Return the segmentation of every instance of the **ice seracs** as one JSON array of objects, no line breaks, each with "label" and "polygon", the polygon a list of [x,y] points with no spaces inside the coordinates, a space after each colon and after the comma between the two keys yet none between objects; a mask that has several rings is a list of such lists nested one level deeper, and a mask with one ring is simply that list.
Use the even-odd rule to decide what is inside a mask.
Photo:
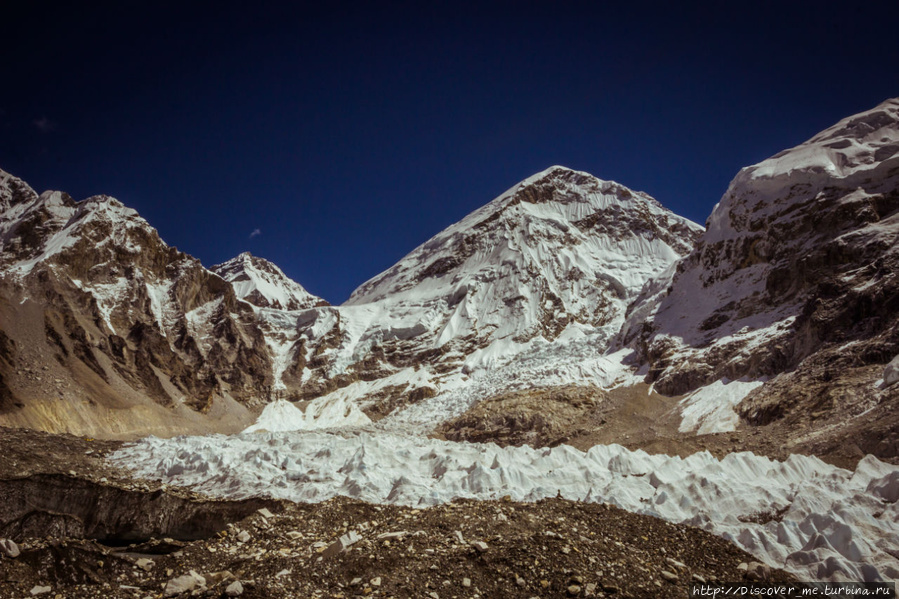
[{"label": "ice seracs", "polygon": [[306,406],[305,412],[290,402],[282,399],[277,399],[266,405],[254,424],[247,428],[244,432],[281,432],[336,428],[356,428],[371,424],[371,420],[352,402],[335,398],[320,398]]},{"label": "ice seracs", "polygon": [[869,456],[860,462],[854,472],[831,466],[814,457],[794,455],[782,463],[748,453],[733,453],[720,460],[705,452],[682,458],[628,450],[618,445],[596,446],[585,453],[567,446],[539,449],[441,441],[418,436],[356,431],[339,433],[309,432],[143,440],[112,455],[113,462],[135,469],[139,475],[191,487],[200,492],[232,498],[271,496],[298,501],[321,502],[339,494],[378,503],[430,506],[456,498],[495,499],[508,495],[517,501],[534,501],[560,493],[566,499],[612,503],[626,509],[700,527],[730,540],[769,565],[793,571],[800,580],[864,581],[892,580],[899,577],[899,559],[895,554],[895,540],[899,534],[899,504],[895,500],[899,483],[899,469]]}]

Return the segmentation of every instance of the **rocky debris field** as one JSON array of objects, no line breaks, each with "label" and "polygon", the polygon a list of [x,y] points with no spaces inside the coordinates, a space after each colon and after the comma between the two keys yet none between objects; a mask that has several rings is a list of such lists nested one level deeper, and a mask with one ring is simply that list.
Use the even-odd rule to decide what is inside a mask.
[{"label": "rocky debris field", "polygon": [[134,479],[126,472],[105,462],[105,456],[119,449],[125,443],[120,441],[95,439],[64,434],[55,434],[29,429],[0,427],[0,440],[2,447],[0,454],[0,480],[20,479],[34,475],[68,475],[95,481],[105,478],[118,484],[137,486],[143,483]]},{"label": "rocky debris field", "polygon": [[[483,597],[685,597],[690,581],[792,580],[791,575],[763,567],[731,543],[700,530],[621,510],[612,506],[550,499],[534,503],[461,500],[427,509],[375,505],[340,497],[317,505],[268,501],[264,504],[211,500],[186,490],[138,480],[106,464],[101,457],[117,444],[21,430],[0,429],[5,450],[0,462],[4,505],[15,504],[22,494],[12,483],[64,480],[74,488],[95,486],[107,491],[95,494],[94,508],[71,516],[83,525],[60,527],[67,505],[60,501],[50,519],[39,510],[13,514],[0,510],[0,599],[27,597],[258,597],[415,597],[443,599]],[[141,534],[128,536],[124,530],[142,507],[160,522],[156,535],[145,522]],[[205,529],[178,525],[204,510],[210,515]],[[116,526],[87,526],[100,516],[118,522]],[[106,530],[104,538],[85,534],[92,530]],[[159,511],[160,502],[169,506],[167,513]],[[180,521],[172,512],[187,514]]]},{"label": "rocky debris field", "polygon": [[[868,452],[888,463],[898,464],[899,434],[895,431],[899,412],[899,385],[878,387],[858,381],[864,374],[866,383],[877,376],[873,367],[858,369],[843,367],[839,377],[832,376],[823,384],[809,383],[786,386],[779,382],[754,394],[737,408],[742,416],[734,431],[703,434],[679,431],[681,420],[679,403],[684,396],[667,397],[659,394],[643,383],[606,390],[591,387],[569,386],[504,393],[481,401],[461,415],[437,427],[431,436],[454,441],[492,442],[502,446],[552,447],[563,443],[585,451],[598,444],[619,444],[631,450],[641,449],[651,454],[687,456],[707,450],[719,459],[732,452],[747,451],[783,462],[792,454],[814,455],[826,462],[842,468],[853,469]],[[778,418],[752,420],[744,416],[761,402],[790,404]],[[855,417],[862,412],[878,416],[873,421]],[[827,405],[814,410],[813,402]],[[789,377],[800,377],[804,371],[798,371]]]},{"label": "rocky debris field", "polygon": [[226,597],[477,597],[684,597],[689,581],[742,580],[749,570],[777,581],[792,580],[786,573],[768,571],[729,543],[697,529],[673,525],[608,506],[549,499],[535,504],[462,501],[423,510],[391,506],[377,506],[339,497],[321,504],[284,504],[279,514],[265,508],[202,541],[184,542],[163,538],[128,546],[108,547],[91,540],[57,538],[25,539],[18,543],[19,556],[0,560],[0,597],[23,597],[43,586],[51,597],[164,597],[187,596]]},{"label": "rocky debris field", "polygon": [[439,426],[434,435],[453,441],[492,442],[501,446],[526,444],[534,447],[555,446],[592,427],[600,426],[605,423],[599,409],[606,398],[606,393],[595,386],[571,386],[515,391],[499,394],[479,402],[463,414]]}]

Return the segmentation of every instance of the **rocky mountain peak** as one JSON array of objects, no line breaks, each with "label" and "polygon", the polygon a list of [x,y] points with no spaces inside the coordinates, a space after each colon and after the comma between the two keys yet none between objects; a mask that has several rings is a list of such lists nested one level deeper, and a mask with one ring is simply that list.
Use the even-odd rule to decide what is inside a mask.
[{"label": "rocky mountain peak", "polygon": [[[598,265],[584,263],[592,258],[601,259],[604,251],[615,253],[615,258],[604,265],[618,274],[610,275],[631,293],[637,292],[647,276],[637,263],[654,260],[655,253],[665,264],[689,251],[701,227],[668,211],[648,195],[633,191],[617,183],[601,180],[589,174],[558,166],[554,166],[528,178],[415,249],[398,263],[354,291],[346,304],[360,304],[379,300],[398,293],[414,296],[442,294],[452,298],[463,279],[494,280],[500,271],[511,269],[532,275],[556,265],[566,273],[556,273],[564,279],[569,276],[580,278],[576,271],[590,272]],[[562,265],[555,249],[581,250]]]},{"label": "rocky mountain peak", "polygon": [[516,193],[509,196],[510,200],[514,195],[524,193],[531,199],[531,203],[538,203],[542,201],[550,201],[557,200],[552,193],[540,194],[539,190],[544,189],[548,191],[554,188],[562,189],[568,186],[581,187],[596,187],[601,181],[589,173],[574,170],[564,166],[554,165],[521,181],[514,189]]},{"label": "rocky mountain peak", "polygon": [[0,225],[0,261],[10,267],[10,272],[19,276],[29,275],[34,268],[49,264],[64,265],[72,279],[91,281],[103,279],[110,273],[131,265],[139,265],[162,277],[164,263],[179,253],[165,244],[154,229],[136,212],[110,196],[99,195],[77,202],[64,192],[46,191],[26,202],[8,208]]},{"label": "rocky mountain peak", "polygon": [[[0,379],[7,387],[1,394],[17,403],[19,397],[38,397],[13,414],[17,425],[50,427],[55,430],[90,430],[158,422],[174,423],[175,428],[206,426],[197,415],[229,404],[233,415],[246,410],[234,400],[248,403],[258,398],[271,379],[271,369],[261,332],[250,307],[238,302],[230,285],[204,268],[197,260],[164,243],[154,228],[136,212],[110,196],[99,195],[77,202],[63,192],[48,191],[38,195],[18,180],[4,173],[0,180],[0,199],[5,210],[0,217],[0,288],[7,301],[0,308],[0,327],[10,347],[32,348],[0,364]],[[53,373],[57,384],[50,386],[44,376],[28,377],[36,368]],[[119,415],[112,425],[99,424],[111,408]],[[82,402],[95,408],[81,413]],[[62,393],[62,384],[71,385],[71,392]],[[136,405],[142,409],[130,411],[121,408]]]},{"label": "rocky mountain peak", "polygon": [[851,343],[866,356],[861,361],[886,360],[899,351],[895,312],[882,298],[896,297],[899,262],[896,241],[899,230],[899,100],[891,99],[872,109],[843,120],[801,144],[739,172],[708,220],[708,231],[700,237],[693,252],[669,274],[671,280],[658,282],[656,296],[631,310],[636,323],[652,313],[639,327],[644,331],[643,346],[658,380],[656,386],[665,392],[679,393],[726,376],[730,378],[772,376],[794,367],[829,345]]},{"label": "rocky mountain peak", "polygon": [[243,252],[233,259],[212,267],[212,271],[231,283],[238,297],[258,307],[293,311],[328,305],[326,301],[309,293],[298,283],[289,278],[277,265],[263,258],[255,256],[248,252]]},{"label": "rocky mountain peak", "polygon": [[[337,412],[348,397],[340,388],[353,384],[353,401],[376,414],[386,414],[398,406],[432,395],[444,385],[466,385],[467,378],[496,373],[512,363],[529,365],[490,379],[488,393],[515,383],[516,376],[532,384],[565,371],[573,359],[592,380],[610,381],[614,376],[599,357],[623,321],[626,306],[649,278],[661,272],[687,252],[703,228],[664,209],[649,196],[571,169],[553,167],[526,179],[416,248],[394,266],[358,288],[344,305],[304,315],[298,334],[295,323],[278,324],[283,370],[275,379],[301,385],[300,398],[333,401]],[[566,355],[546,356],[548,344],[565,338]]]},{"label": "rocky mountain peak", "polygon": [[4,219],[11,217],[7,213],[14,207],[21,206],[33,203],[37,199],[38,195],[29,185],[20,179],[0,169],[0,219]]}]

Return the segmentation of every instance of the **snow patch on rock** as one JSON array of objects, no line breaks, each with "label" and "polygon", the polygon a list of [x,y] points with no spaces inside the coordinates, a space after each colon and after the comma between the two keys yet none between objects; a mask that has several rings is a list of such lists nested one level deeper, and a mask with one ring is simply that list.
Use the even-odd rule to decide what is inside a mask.
[{"label": "snow patch on rock", "polygon": [[324,300],[311,294],[298,283],[288,277],[278,266],[267,260],[245,252],[226,262],[213,266],[210,270],[231,283],[237,297],[259,307],[269,307],[284,310],[300,310],[327,304]]},{"label": "snow patch on rock", "polygon": [[680,405],[682,420],[678,431],[682,433],[694,432],[698,434],[706,434],[735,431],[739,418],[734,409],[750,392],[764,384],[764,380],[752,381],[743,380],[731,381],[725,377],[718,381],[694,391],[681,400]]}]

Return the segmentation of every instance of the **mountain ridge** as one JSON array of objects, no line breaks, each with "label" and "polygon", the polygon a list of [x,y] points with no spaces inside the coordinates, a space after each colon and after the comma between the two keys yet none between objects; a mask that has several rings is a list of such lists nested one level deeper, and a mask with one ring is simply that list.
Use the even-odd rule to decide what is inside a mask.
[{"label": "mountain ridge", "polygon": [[[703,227],[670,212],[647,194],[556,165],[532,175],[418,246],[388,269],[360,285],[343,305],[332,306],[312,295],[273,264],[246,252],[210,269],[168,245],[137,213],[105,195],[78,202],[61,192],[36,193],[22,181],[0,170],[0,279],[8,299],[0,311],[4,341],[0,359],[0,418],[15,419],[30,400],[46,409],[35,426],[66,427],[59,407],[47,408],[45,394],[65,396],[66,380],[76,389],[102,389],[110,408],[120,394],[141,405],[149,404],[197,423],[214,411],[237,427],[275,397],[304,402],[303,427],[330,426],[351,414],[354,422],[421,431],[460,415],[481,400],[523,390],[576,384],[605,389],[647,381],[651,393],[690,394],[677,408],[683,427],[712,432],[778,423],[813,432],[847,408],[852,415],[880,413],[877,433],[861,443],[877,456],[899,453],[892,399],[898,386],[876,388],[878,371],[899,352],[896,245],[899,168],[899,100],[888,100],[738,173]],[[52,371],[62,386],[35,380],[34,366]],[[35,342],[51,358],[21,358]],[[788,400],[790,384],[816,390]]]},{"label": "mountain ridge", "polygon": [[14,177],[4,174],[0,194],[7,209],[2,215],[0,257],[4,303],[0,310],[0,326],[16,351],[10,351],[3,369],[9,396],[3,411],[6,423],[58,430],[84,430],[92,434],[125,434],[144,425],[148,431],[187,430],[208,421],[227,428],[241,425],[250,416],[243,404],[250,404],[268,376],[267,355],[256,351],[263,339],[251,320],[251,309],[242,308],[229,284],[205,269],[197,260],[164,243],[154,229],[134,211],[109,196],[94,196],[78,203],[62,192],[33,193]]},{"label": "mountain ridge", "polygon": [[[67,351],[69,336],[92,338],[78,353],[107,386],[116,378],[166,407],[182,402],[200,414],[223,399],[233,398],[255,410],[275,395],[311,401],[357,383],[370,383],[368,389],[357,389],[361,402],[379,414],[432,395],[451,378],[450,386],[463,385],[473,371],[508,362],[535,342],[550,343],[560,335],[588,336],[605,326],[593,345],[611,337],[624,311],[625,300],[646,278],[686,251],[700,227],[670,213],[645,194],[562,167],[552,167],[530,177],[412,252],[426,261],[410,270],[398,262],[407,294],[389,293],[391,300],[364,294],[365,282],[344,306],[329,307],[269,262],[246,253],[210,269],[164,243],[145,220],[113,198],[101,195],[78,203],[60,192],[34,193],[23,181],[3,173],[3,260],[11,284],[41,286],[31,270],[54,272],[55,301],[65,304],[69,324],[45,328],[51,341],[59,337]],[[343,410],[346,397],[319,403]],[[77,308],[68,297],[80,294],[87,307]],[[420,256],[427,243],[441,245],[428,256]],[[379,280],[390,279],[390,269]]]},{"label": "mountain ridge", "polygon": [[[392,267],[360,286],[338,310],[339,320],[330,311],[314,319],[315,333],[300,333],[305,341],[305,372],[325,384],[302,398],[332,401],[335,410],[351,400],[379,417],[401,405],[416,403],[410,394],[438,394],[466,386],[485,373],[492,373],[558,340],[590,363],[588,379],[608,385],[618,376],[593,359],[604,351],[622,321],[628,299],[638,291],[644,281],[684,254],[701,227],[664,209],[649,196],[565,167],[552,167],[530,177],[420,245]],[[496,376],[483,392],[494,393],[529,378],[536,384],[537,370],[549,372],[555,369],[549,364]],[[561,362],[555,370],[561,372],[570,366]],[[459,410],[469,400],[457,400]]]},{"label": "mountain ridge", "polygon": [[[729,339],[748,326],[748,335],[770,333],[773,342],[796,333],[795,319],[808,319],[820,294],[816,287],[839,276],[864,277],[866,272],[856,272],[862,264],[895,260],[896,210],[899,206],[899,100],[889,100],[868,111],[847,118],[797,146],[740,171],[708,219],[708,228],[689,257],[671,275],[672,292],[659,299],[649,323],[665,336],[654,350],[652,336],[644,339],[646,355],[660,355],[671,350],[661,348],[674,336],[701,354],[721,346],[715,339]],[[777,374],[777,370],[794,366],[814,349],[813,345],[800,346],[796,340],[793,347],[773,352],[782,354],[779,363],[726,367],[728,354],[733,355],[738,348],[716,353],[710,360],[721,364],[711,376],[725,374],[731,378]],[[657,384],[677,394],[696,382],[675,382],[676,372],[662,360],[650,358],[660,370]],[[827,332],[821,327],[813,336],[827,338]],[[670,353],[671,359],[689,365],[689,360],[678,360]],[[634,310],[645,312],[647,307],[637,305]]]}]

